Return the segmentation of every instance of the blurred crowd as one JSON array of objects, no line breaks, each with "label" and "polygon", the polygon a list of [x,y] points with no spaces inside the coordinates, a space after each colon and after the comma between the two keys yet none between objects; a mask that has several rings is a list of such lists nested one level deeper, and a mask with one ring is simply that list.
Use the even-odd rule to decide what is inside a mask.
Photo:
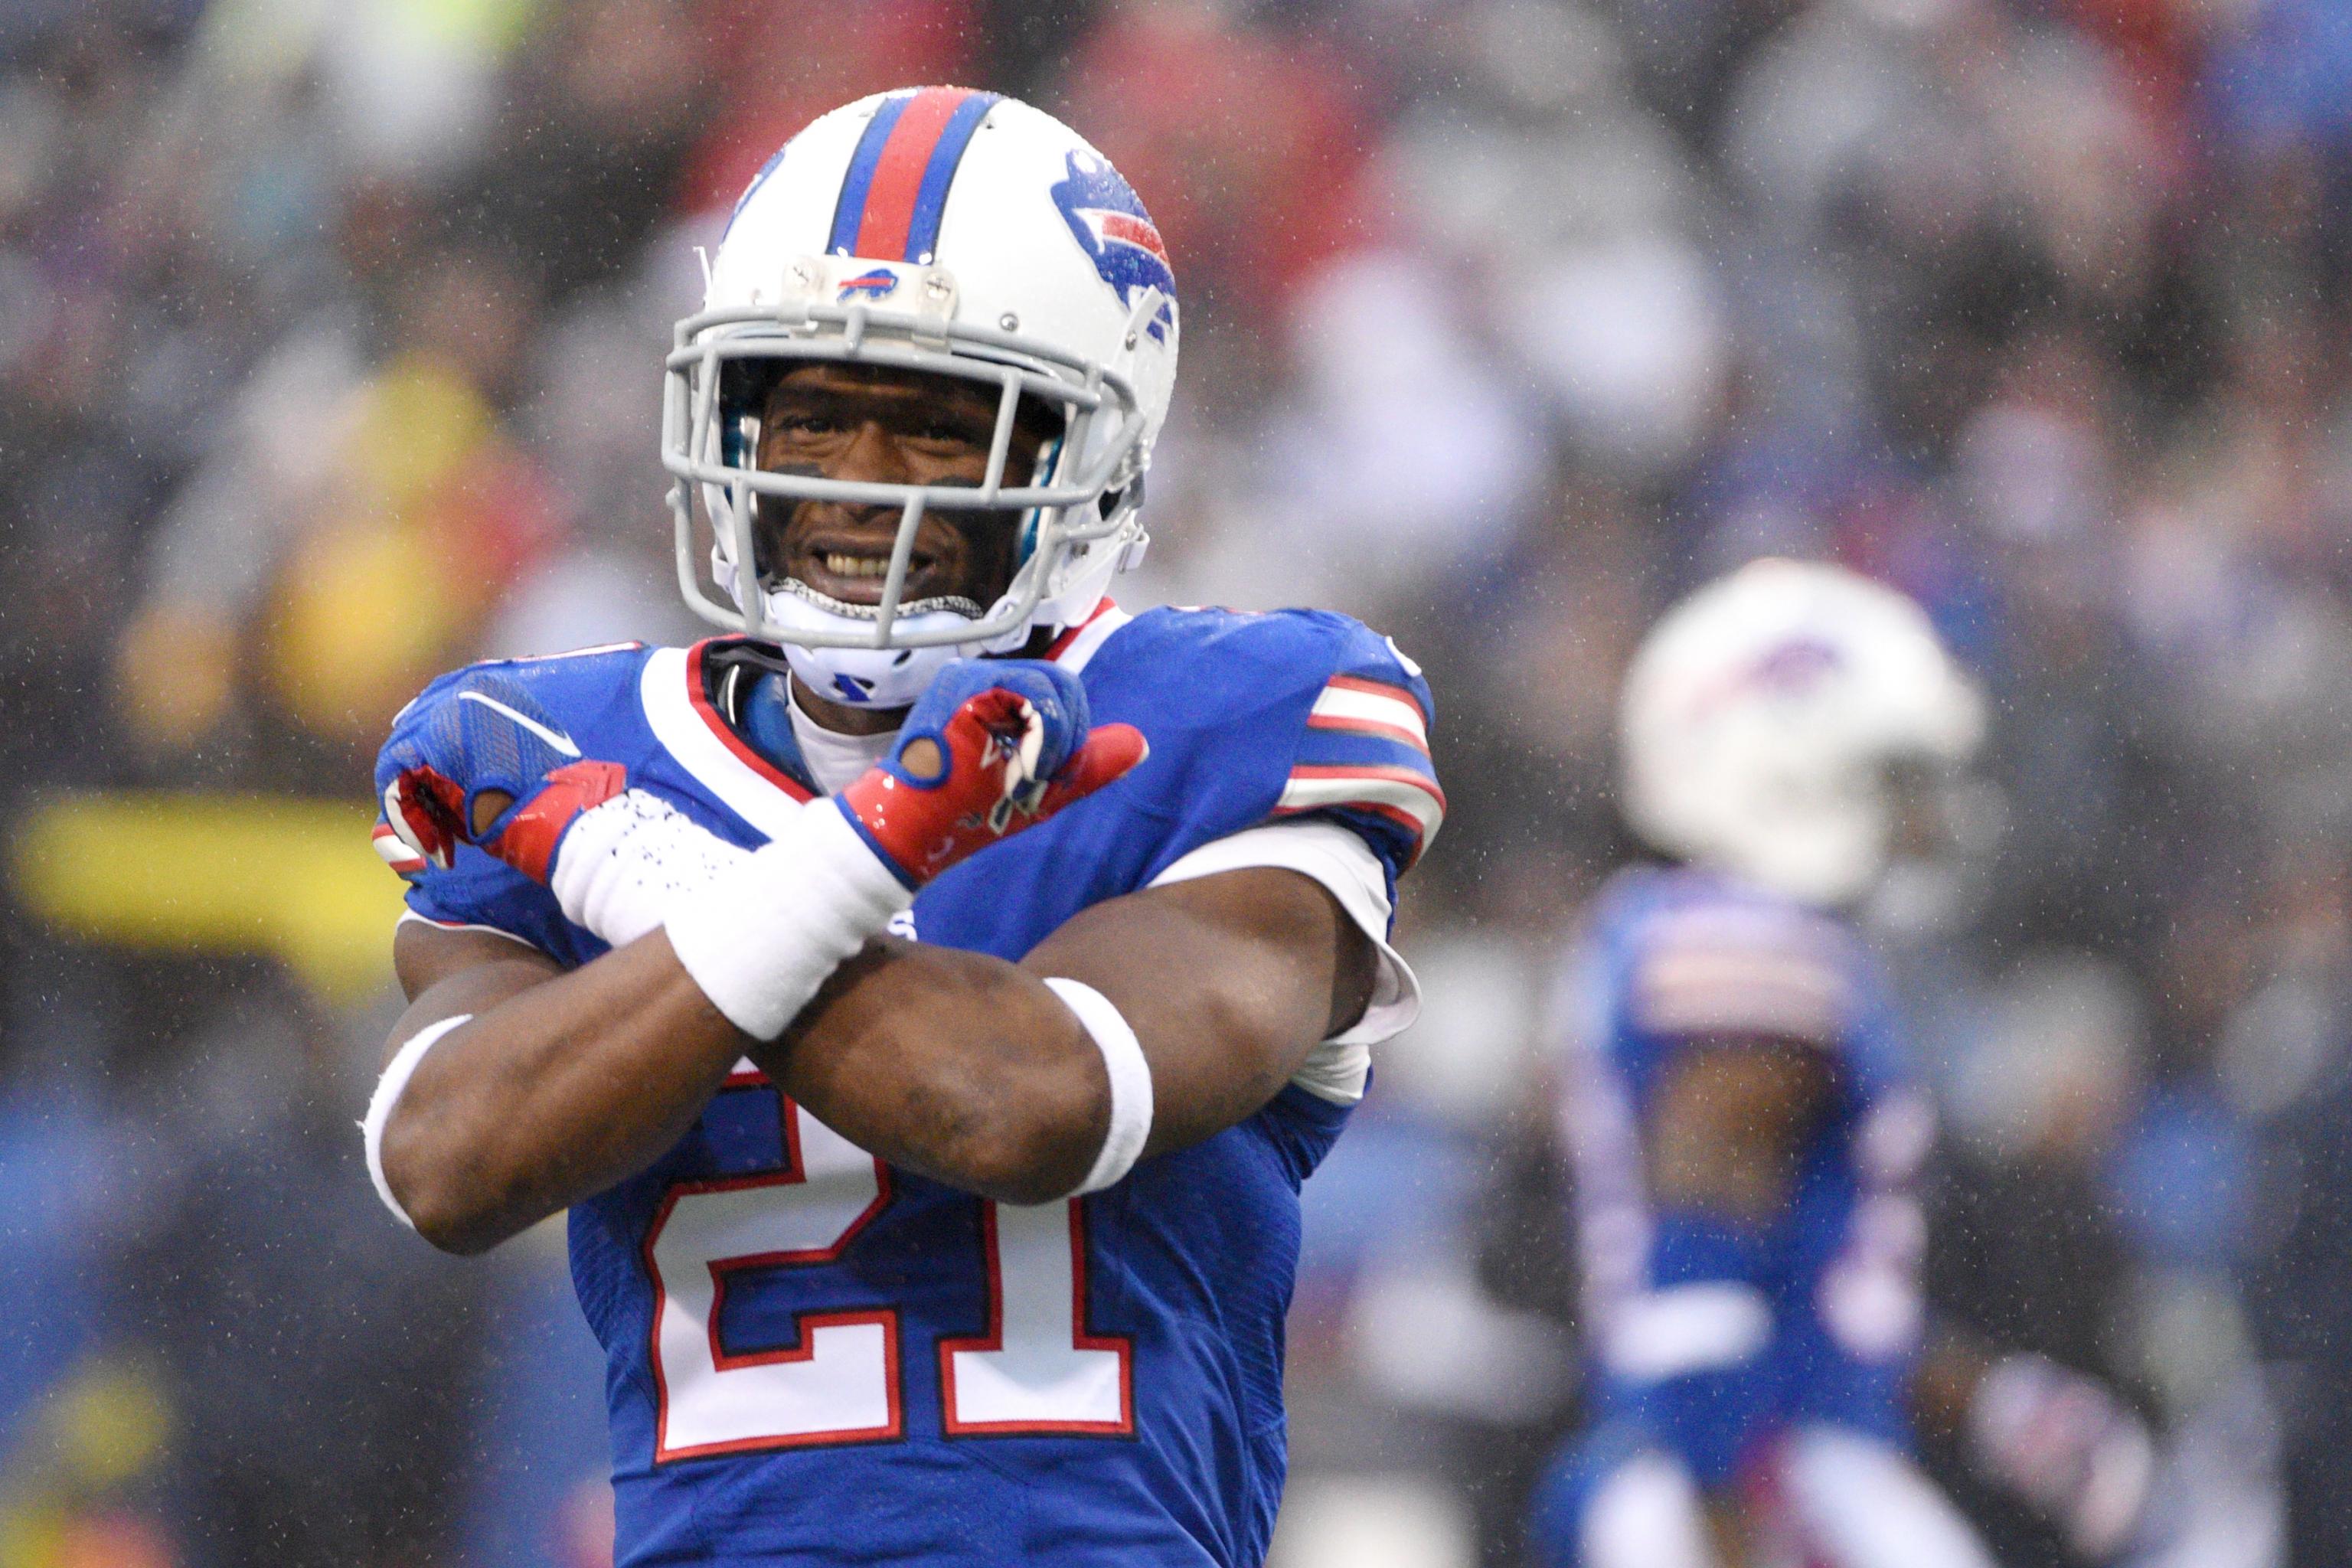
[{"label": "blurred crowd", "polygon": [[[363,836],[368,763],[394,710],[432,674],[472,657],[699,634],[675,597],[656,445],[659,357],[735,193],[784,136],[822,109],[877,88],[951,79],[1030,96],[1096,140],[1145,196],[1173,255],[1186,310],[1183,384],[1152,479],[1153,550],[1127,602],[1316,603],[1364,616],[1427,665],[1452,816],[1406,898],[1403,933],[1432,1001],[1309,1195],[1308,1250],[1293,1323],[1295,1485],[1279,1551],[1288,1563],[1510,1564],[1529,1467],[1575,1414],[1575,1330],[1543,1000],[1584,901],[1630,854],[1609,788],[1616,677],[1645,624],[1683,589],[1761,552],[1839,559],[1916,594],[1990,692],[2006,830],[1938,920],[1890,893],[1874,911],[1947,1121],[1930,1270],[1938,1306],[1990,1335],[2111,1378],[2147,1409],[2215,1534],[2179,1563],[2352,1562],[2352,1507],[2328,1505],[2352,1394],[2352,9],[2322,0],[881,0],[849,8],[720,0],[16,0],[0,9],[0,792],[7,821],[112,791],[350,800]],[[548,1236],[459,1266],[400,1234],[374,1203],[352,1129],[394,1008],[388,980],[334,993],[252,943],[126,944],[46,924],[20,874],[0,928],[0,1563],[17,1565],[592,1564],[604,1550],[600,1370]],[[2057,1561],[2055,1545],[1983,1502],[2012,1561]],[[132,889],[170,901],[175,866],[162,856]]]}]

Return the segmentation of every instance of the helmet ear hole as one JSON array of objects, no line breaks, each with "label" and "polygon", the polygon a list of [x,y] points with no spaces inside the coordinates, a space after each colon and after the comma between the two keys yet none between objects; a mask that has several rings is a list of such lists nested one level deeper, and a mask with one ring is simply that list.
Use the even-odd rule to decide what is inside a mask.
[{"label": "helmet ear hole", "polygon": [[1141,507],[1145,499],[1145,478],[1139,473],[1126,486],[1106,491],[1100,498],[1097,504],[1100,516],[1107,521],[1122,510],[1135,510]]},{"label": "helmet ear hole", "polygon": [[782,367],[773,363],[751,359],[734,359],[724,363],[719,372],[719,418],[721,463],[730,468],[756,468],[761,422],[769,394]]}]

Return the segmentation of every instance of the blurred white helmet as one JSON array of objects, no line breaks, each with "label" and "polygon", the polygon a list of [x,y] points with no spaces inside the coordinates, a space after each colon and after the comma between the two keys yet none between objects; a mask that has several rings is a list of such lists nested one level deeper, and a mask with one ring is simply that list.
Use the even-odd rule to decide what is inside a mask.
[{"label": "blurred white helmet", "polygon": [[[910,703],[949,658],[1020,648],[1034,633],[1081,620],[1147,542],[1138,512],[1144,470],[1173,393],[1179,321],[1172,270],[1144,206],[1108,160],[1061,122],[1017,100],[937,86],[878,94],[822,116],[784,144],[741,196],[709,272],[704,309],[678,323],[667,364],[663,428],[681,587],[690,606],[718,625],[782,644],[796,673],[825,697],[881,708]],[[792,363],[845,362],[930,372],[981,383],[999,395],[989,470],[980,486],[863,483],[759,471],[759,391]],[[898,506],[902,516],[879,603],[853,606],[757,568],[753,523],[759,498]],[[946,598],[901,603],[908,560],[924,513],[946,509],[1023,513],[1013,580],[993,605]],[[1006,473],[1017,412],[1024,400],[1055,416],[1034,473]],[[711,572],[732,605],[716,602],[699,583],[700,525],[709,527]]]},{"label": "blurred white helmet", "polygon": [[1915,770],[1958,780],[1981,741],[1985,723],[1982,700],[1940,643],[1920,606],[1900,593],[1835,565],[1764,559],[1701,588],[1664,616],[1637,651],[1623,684],[1620,710],[1622,805],[1632,826],[1659,850],[1824,907],[1855,902],[1873,891],[1889,867],[1902,824],[1901,777]]}]

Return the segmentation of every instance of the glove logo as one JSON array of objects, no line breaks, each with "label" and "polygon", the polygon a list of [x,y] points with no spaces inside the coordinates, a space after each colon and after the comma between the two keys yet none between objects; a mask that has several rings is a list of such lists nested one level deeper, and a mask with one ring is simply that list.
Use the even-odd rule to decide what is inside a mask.
[{"label": "glove logo", "polygon": [[1076,242],[1091,259],[1099,276],[1118,296],[1123,304],[1131,306],[1137,289],[1156,287],[1168,300],[1145,330],[1156,341],[1164,342],[1176,296],[1172,269],[1160,235],[1136,194],[1108,163],[1076,151],[1066,154],[1066,177],[1051,187],[1049,194]]},{"label": "glove logo", "polygon": [[478,690],[467,689],[457,693],[457,700],[476,702],[502,715],[534,733],[562,754],[577,759],[582,755],[576,744],[567,736],[539,722],[509,704]]}]

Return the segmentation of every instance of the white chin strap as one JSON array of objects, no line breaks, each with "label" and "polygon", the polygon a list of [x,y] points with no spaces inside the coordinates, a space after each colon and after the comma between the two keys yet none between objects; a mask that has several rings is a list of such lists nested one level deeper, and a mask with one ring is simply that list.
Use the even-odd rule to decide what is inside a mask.
[{"label": "white chin strap", "polygon": [[968,653],[958,645],[940,645],[910,649],[867,649],[805,647],[787,642],[781,646],[793,674],[811,690],[829,700],[852,705],[887,710],[911,706],[947,663]]},{"label": "white chin strap", "polygon": [[[1027,641],[1028,627],[1020,627],[992,644],[959,642],[911,647],[808,647],[789,639],[791,632],[871,631],[872,622],[832,611],[792,593],[771,590],[761,594],[761,614],[770,627],[786,635],[779,640],[792,670],[808,689],[825,699],[858,706],[890,710],[912,705],[949,661],[988,652],[1005,652]],[[969,617],[951,610],[933,610],[899,617],[897,626],[908,633],[950,632],[971,622]],[[715,562],[721,587],[740,604],[742,599],[730,563]]]}]

